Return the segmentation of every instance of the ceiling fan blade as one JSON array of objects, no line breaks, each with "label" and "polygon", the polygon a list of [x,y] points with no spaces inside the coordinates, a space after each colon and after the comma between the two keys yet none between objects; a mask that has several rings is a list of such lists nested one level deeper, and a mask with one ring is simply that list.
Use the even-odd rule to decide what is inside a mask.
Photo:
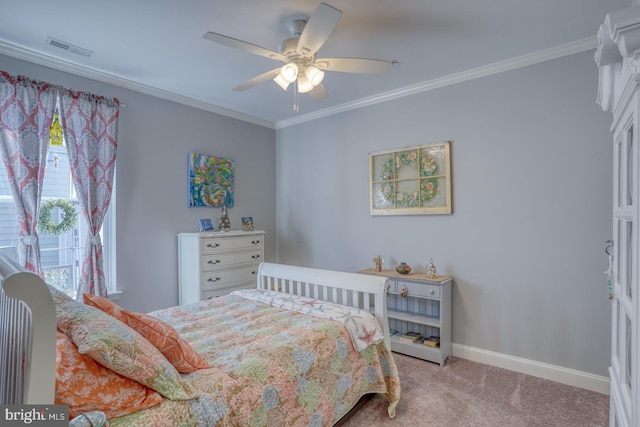
[{"label": "ceiling fan blade", "polygon": [[384,73],[388,72],[394,62],[390,61],[359,58],[317,58],[314,64],[316,67],[322,70],[352,73],[368,73],[372,74],[377,73]]},{"label": "ceiling fan blade", "polygon": [[335,28],[342,15],[341,11],[322,2],[311,16],[305,26],[303,31],[300,36],[297,47],[297,51],[302,55],[307,57],[315,54],[327,40]]},{"label": "ceiling fan blade", "polygon": [[265,82],[271,80],[276,77],[280,71],[280,66],[278,68],[268,71],[249,80],[235,87],[233,90],[238,91],[244,91]]},{"label": "ceiling fan blade", "polygon": [[315,100],[325,99],[328,95],[328,93],[325,87],[322,83],[319,83],[312,91],[308,92],[311,97]]},{"label": "ceiling fan blade", "polygon": [[216,33],[210,32],[206,32],[203,37],[208,40],[233,48],[246,51],[247,52],[265,57],[282,61],[286,61],[286,57],[280,53],[246,42]]}]

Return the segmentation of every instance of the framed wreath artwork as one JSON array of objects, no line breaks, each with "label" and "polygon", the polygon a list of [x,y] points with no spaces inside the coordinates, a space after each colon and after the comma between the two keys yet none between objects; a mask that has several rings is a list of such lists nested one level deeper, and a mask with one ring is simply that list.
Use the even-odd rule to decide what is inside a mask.
[{"label": "framed wreath artwork", "polygon": [[234,206],[234,161],[230,159],[195,153],[189,153],[189,207],[221,207],[225,206],[230,208]]},{"label": "framed wreath artwork", "polygon": [[451,193],[451,174],[450,141],[435,144],[416,146],[377,152],[369,154],[369,169],[370,211],[371,215],[452,214]]}]

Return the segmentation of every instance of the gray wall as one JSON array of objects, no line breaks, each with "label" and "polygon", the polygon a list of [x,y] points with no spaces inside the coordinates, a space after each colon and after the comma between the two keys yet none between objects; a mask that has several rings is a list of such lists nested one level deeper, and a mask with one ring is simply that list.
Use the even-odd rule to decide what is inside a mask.
[{"label": "gray wall", "polygon": [[127,105],[121,112],[116,178],[117,182],[117,269],[118,287],[124,292],[118,302],[125,307],[139,311],[146,312],[178,304],[177,269],[177,234],[181,232],[198,231],[198,218],[219,218],[220,208],[187,208],[187,156],[190,151],[230,158],[235,161],[235,207],[229,210],[232,228],[241,228],[241,216],[253,216],[255,227],[266,231],[265,259],[275,261],[275,131],[270,129],[90,80],[0,55],[0,68],[14,75],[21,74],[76,90],[88,91],[105,96],[118,98]]},{"label": "gray wall", "polygon": [[[605,241],[611,237],[612,173],[611,135],[608,130],[611,118],[596,106],[597,73],[592,51],[568,57],[443,88],[278,130],[277,137],[277,207],[278,253],[280,262],[349,271],[373,267],[372,258],[382,254],[387,269],[404,260],[418,271],[425,271],[429,258],[433,258],[439,273],[454,275],[453,306],[453,343],[606,376],[609,363],[610,304],[607,298]],[[368,152],[452,139],[453,215],[369,216]]]}]

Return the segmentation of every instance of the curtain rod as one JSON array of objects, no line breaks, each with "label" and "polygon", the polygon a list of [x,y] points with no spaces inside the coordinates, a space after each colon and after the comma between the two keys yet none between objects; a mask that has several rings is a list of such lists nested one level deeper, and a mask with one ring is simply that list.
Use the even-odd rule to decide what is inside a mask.
[{"label": "curtain rod", "polygon": [[45,85],[47,84],[58,88],[64,90],[74,93],[85,93],[96,97],[115,100],[121,108],[126,108],[127,104],[123,102],[120,102],[119,98],[114,97],[110,98],[102,95],[98,95],[91,92],[81,91],[75,91],[56,84],[38,80],[32,78],[28,76],[17,74],[19,75],[12,75],[5,71],[0,71],[0,72],[4,73],[11,78],[18,80],[20,79],[24,79],[38,85]]}]

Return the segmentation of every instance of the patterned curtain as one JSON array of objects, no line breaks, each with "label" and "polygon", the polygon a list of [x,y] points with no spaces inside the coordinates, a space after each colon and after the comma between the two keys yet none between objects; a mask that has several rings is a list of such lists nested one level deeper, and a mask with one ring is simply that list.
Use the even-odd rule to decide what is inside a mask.
[{"label": "patterned curtain", "polygon": [[39,242],[36,230],[45,171],[48,147],[49,131],[52,121],[58,88],[48,83],[34,81],[23,76],[14,77],[0,70],[0,153],[7,170],[20,227],[20,238],[18,244],[18,262],[26,268],[42,276]]},{"label": "patterned curtain", "polygon": [[103,252],[100,231],[111,198],[115,169],[119,116],[119,103],[117,99],[108,99],[86,93],[61,90],[60,97],[63,125],[73,180],[81,208],[88,224],[89,233],[87,237],[80,281],[76,298],[81,300],[84,293],[108,296],[103,266]]}]

